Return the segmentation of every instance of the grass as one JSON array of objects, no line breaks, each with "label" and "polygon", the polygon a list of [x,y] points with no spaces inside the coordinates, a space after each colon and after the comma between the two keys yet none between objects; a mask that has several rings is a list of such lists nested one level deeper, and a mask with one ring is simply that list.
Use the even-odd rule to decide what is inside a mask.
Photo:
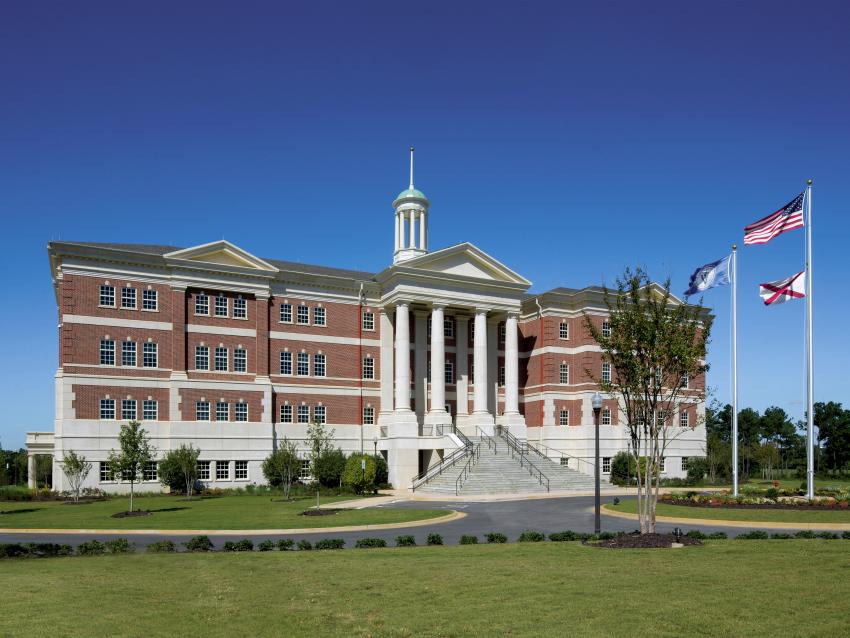
[{"label": "grass", "polygon": [[[850,480],[844,479],[815,479],[815,488],[837,488],[850,489]],[[805,479],[777,479],[780,488],[789,489],[799,489],[801,485],[805,486]],[[766,489],[774,486],[772,480],[751,478],[746,484],[742,483],[740,487],[751,487],[753,486]]]},{"label": "grass", "polygon": [[731,541],[678,550],[601,550],[570,543],[483,545],[290,553],[140,555],[3,561],[5,582],[14,583],[14,594],[5,597],[0,623],[0,635],[31,636],[60,634],[67,637],[179,635],[230,636],[513,636],[621,636],[643,634],[658,636],[844,636],[850,587],[847,541]]},{"label": "grass", "polygon": [[[719,520],[767,522],[811,523],[850,523],[850,510],[801,511],[787,510],[717,508],[703,507],[678,506],[659,502],[657,506],[657,515],[681,518],[689,518]],[[605,508],[615,511],[636,514],[637,510],[637,500],[622,500],[618,505],[606,504]]]},{"label": "grass", "polygon": [[[70,505],[59,502],[0,502],[0,528],[77,528],[100,529],[275,529],[348,526],[403,522],[427,519],[447,514],[446,510],[372,508],[341,511],[334,515],[319,517],[299,516],[301,512],[315,505],[315,498],[306,498],[290,502],[273,502],[270,496],[230,495],[218,497],[196,498],[188,502],[177,497],[150,496],[136,497],[135,506],[154,512],[149,516],[126,518],[111,518],[112,514],[129,509],[129,498],[116,498],[79,505]],[[351,500],[351,496],[322,497],[322,504]]]}]

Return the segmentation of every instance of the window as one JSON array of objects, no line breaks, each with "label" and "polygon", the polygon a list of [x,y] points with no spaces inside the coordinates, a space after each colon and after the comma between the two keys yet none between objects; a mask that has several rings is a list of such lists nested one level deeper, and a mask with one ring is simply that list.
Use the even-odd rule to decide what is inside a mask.
[{"label": "window", "polygon": [[609,457],[603,457],[602,462],[602,472],[605,473],[610,473],[611,469],[611,458]]},{"label": "window", "polygon": [[362,366],[362,379],[374,379],[374,359],[370,356],[368,356],[363,359]]},{"label": "window", "polygon": [[375,323],[374,322],[374,313],[370,312],[364,312],[362,316],[362,330],[374,330]]},{"label": "window", "polygon": [[145,289],[142,293],[142,310],[154,311],[158,310],[158,295],[156,290],[149,289]]},{"label": "window", "polygon": [[109,463],[105,461],[101,461],[99,464],[99,478],[100,482],[110,482],[114,480],[112,476],[110,468]]},{"label": "window", "polygon": [[292,305],[287,303],[280,306],[280,322],[287,323],[292,323]]},{"label": "window", "polygon": [[659,461],[659,472],[661,472],[662,473],[666,471],[665,467],[666,463],[665,464],[666,460],[664,457],[661,457]]},{"label": "window", "polygon": [[569,411],[565,409],[561,409],[559,416],[559,425],[564,426],[569,426]]},{"label": "window", "polygon": [[610,323],[608,320],[604,320],[603,319],[601,332],[603,337],[609,337],[611,336],[611,332]]},{"label": "window", "polygon": [[611,365],[607,362],[602,362],[602,383],[611,383]]},{"label": "window", "polygon": [[144,400],[143,403],[142,420],[157,420],[158,416],[158,404],[156,400]]},{"label": "window", "polygon": [[242,422],[248,422],[248,407],[247,403],[240,402],[235,404],[234,405],[234,415],[235,421]]},{"label": "window", "polygon": [[326,377],[326,358],[324,354],[318,354],[318,353],[314,355],[314,367],[313,372],[314,376],[319,377]]},{"label": "window", "polygon": [[197,461],[198,479],[200,480],[210,480],[210,461]]},{"label": "window", "polygon": [[234,465],[235,469],[235,480],[248,480],[248,461],[235,461]]},{"label": "window", "polygon": [[499,326],[499,343],[501,344],[505,344],[506,340],[506,324],[504,323],[500,323]]},{"label": "window", "polygon": [[469,333],[470,343],[474,345],[475,325],[474,321],[470,321],[469,324]]},{"label": "window", "polygon": [[505,385],[505,366],[499,366],[498,374],[498,378],[497,380],[500,387]]},{"label": "window", "polygon": [[298,353],[297,360],[297,374],[300,376],[309,376],[309,355],[306,353]]},{"label": "window", "polygon": [[681,378],[681,385],[683,389],[687,389],[689,386],[689,376],[687,372],[684,372]]},{"label": "window", "polygon": [[108,285],[100,285],[99,306],[114,307],[115,305],[115,290],[114,286]]},{"label": "window", "polygon": [[135,420],[137,415],[137,410],[136,401],[132,399],[125,399],[121,401],[121,420]]},{"label": "window", "polygon": [[216,421],[229,421],[229,404],[226,402],[216,402],[215,415]]},{"label": "window", "polygon": [[292,375],[292,357],[290,352],[280,352],[280,375]]},{"label": "window", "polygon": [[297,411],[298,423],[309,423],[309,406],[305,405],[299,405]]},{"label": "window", "polygon": [[656,387],[660,387],[662,386],[663,378],[663,372],[662,368],[659,367],[655,369],[655,383]]},{"label": "window", "polygon": [[301,465],[299,470],[299,474],[298,479],[304,481],[311,478],[310,460],[301,460]]},{"label": "window", "polygon": [[667,416],[664,410],[658,410],[656,414],[656,426],[662,426],[666,425]]},{"label": "window", "polygon": [[228,371],[228,349],[224,347],[216,347],[215,350],[214,361],[215,371]]},{"label": "window", "polygon": [[247,303],[245,299],[241,297],[238,297],[233,300],[233,317],[240,319],[247,319]]},{"label": "window", "polygon": [[115,420],[115,399],[100,399],[100,419]]},{"label": "window", "polygon": [[229,461],[216,461],[216,480],[230,480],[230,467]]},{"label": "window", "polygon": [[564,467],[569,467],[569,457],[561,457],[560,460],[560,465]]},{"label": "window", "polygon": [[322,424],[326,423],[326,410],[325,406],[321,405],[317,405],[314,409],[314,418],[316,423]]},{"label": "window", "polygon": [[683,428],[689,428],[689,415],[688,411],[680,409],[679,418],[679,426]]},{"label": "window", "polygon": [[444,338],[454,338],[454,323],[453,318],[445,317],[443,323]]},{"label": "window", "polygon": [[601,425],[612,425],[612,417],[611,410],[605,407],[601,412]]},{"label": "window", "polygon": [[305,305],[299,305],[297,311],[297,324],[309,324],[309,307]]},{"label": "window", "polygon": [[157,481],[158,477],[157,470],[157,461],[150,461],[145,464],[143,471],[143,475],[142,477],[143,481],[150,482]]},{"label": "window", "polygon": [[316,326],[326,326],[326,309],[323,307],[315,307],[314,310],[314,317],[313,321]]},{"label": "window", "polygon": [[688,466],[689,457],[681,457],[681,471],[686,472],[687,472]]},{"label": "window", "polygon": [[156,343],[150,342],[145,342],[143,345],[143,367],[149,367],[156,368],[158,364],[158,347]]},{"label": "window", "polygon": [[569,384],[569,365],[565,363],[561,363],[559,370],[559,382],[562,384]]},{"label": "window", "polygon": [[195,299],[195,315],[209,315],[209,300],[208,296],[204,293],[198,293]]},{"label": "window", "polygon": [[363,407],[363,424],[367,424],[370,425],[374,424],[374,408],[370,406]]},{"label": "window", "polygon": [[454,363],[451,361],[444,361],[444,384],[452,384],[455,382],[454,377]]},{"label": "window", "polygon": [[136,309],[136,288],[128,288],[126,287],[121,289],[121,307],[125,309]]},{"label": "window", "polygon": [[215,296],[214,311],[215,316],[220,317],[228,317],[228,300],[225,296],[221,295]]},{"label": "window", "polygon": [[197,401],[196,404],[196,421],[210,421],[210,403],[207,401]]},{"label": "window", "polygon": [[105,339],[100,341],[100,365],[115,365],[115,342],[112,340],[107,340]]},{"label": "window", "polygon": [[286,404],[280,406],[280,423],[291,423],[292,421],[293,414],[291,405]]},{"label": "window", "polygon": [[561,321],[559,325],[559,339],[569,339],[569,324],[565,321]]},{"label": "window", "polygon": [[122,344],[122,366],[136,366],[136,343],[132,341],[124,341]]},{"label": "window", "polygon": [[195,351],[195,370],[209,370],[209,348],[206,346],[196,346]]},{"label": "window", "polygon": [[244,373],[247,369],[247,354],[245,349],[241,348],[235,348],[234,351],[234,355],[233,368],[234,372],[240,372]]}]

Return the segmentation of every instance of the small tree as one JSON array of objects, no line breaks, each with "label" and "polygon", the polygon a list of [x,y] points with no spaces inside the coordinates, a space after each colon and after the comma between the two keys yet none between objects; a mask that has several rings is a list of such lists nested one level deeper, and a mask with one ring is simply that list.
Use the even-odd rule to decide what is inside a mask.
[{"label": "small tree", "polygon": [[185,488],[186,498],[191,499],[198,473],[197,465],[200,454],[200,449],[195,447],[191,444],[187,445],[183,444],[176,449],[169,451],[159,464],[158,471],[159,479],[161,483],[173,489],[177,487]]},{"label": "small tree", "polygon": [[341,479],[346,463],[346,457],[341,449],[337,448],[329,451],[316,460],[316,468],[313,473],[316,480],[324,487],[339,487],[341,483]]},{"label": "small tree", "polygon": [[130,483],[130,512],[134,511],[134,485],[142,477],[146,463],[151,461],[156,453],[156,449],[151,444],[147,433],[136,420],[121,425],[119,436],[120,451],[111,450],[108,459],[110,472],[113,478],[123,479]]},{"label": "small tree", "polygon": [[308,425],[307,440],[309,448],[309,457],[312,475],[317,481],[321,468],[321,464],[324,458],[334,450],[333,446],[335,434],[335,429],[328,429],[326,425],[315,420]]},{"label": "small tree", "polygon": [[[374,489],[376,474],[376,461],[374,456],[365,454],[357,453],[350,456],[347,460],[342,480],[344,485],[350,487],[358,494],[360,494],[369,489]],[[362,462],[365,461],[365,470]]]},{"label": "small tree", "polygon": [[264,461],[262,465],[262,472],[272,487],[282,487],[284,499],[290,500],[291,488],[299,473],[301,462],[298,456],[296,444],[284,437],[276,449]]},{"label": "small tree", "polygon": [[67,478],[73,494],[75,502],[79,502],[80,494],[83,483],[91,471],[92,463],[87,461],[85,457],[71,450],[64,453],[63,457],[62,466],[63,471]]},{"label": "small tree", "polygon": [[690,403],[704,401],[704,393],[689,386],[688,381],[704,374],[709,367],[705,364],[706,349],[711,327],[711,317],[701,305],[682,304],[671,296],[669,278],[662,287],[652,282],[644,271],[639,268],[633,271],[628,268],[617,281],[617,291],[612,295],[606,287],[603,293],[608,312],[609,329],[603,332],[586,313],[584,319],[586,328],[601,348],[603,360],[611,365],[612,374],[603,378],[589,369],[586,374],[598,383],[601,390],[614,396],[626,418],[626,425],[631,440],[630,451],[635,460],[638,483],[638,513],[641,533],[654,533],[656,528],[656,507],[660,484],[660,466],[667,446],[682,431],[671,422],[674,409],[684,394]]}]

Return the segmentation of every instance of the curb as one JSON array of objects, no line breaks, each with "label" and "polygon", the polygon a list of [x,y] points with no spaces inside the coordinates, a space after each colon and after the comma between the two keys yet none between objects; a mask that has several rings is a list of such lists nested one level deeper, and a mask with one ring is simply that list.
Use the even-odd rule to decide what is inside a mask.
[{"label": "curb", "polygon": [[438,517],[408,522],[349,526],[287,529],[209,530],[174,529],[93,529],[43,528],[0,528],[0,534],[55,534],[118,535],[122,536],[143,535],[206,535],[210,536],[241,535],[294,535],[319,533],[368,531],[397,529],[447,523],[467,517],[465,513],[451,510],[449,514]]},{"label": "curb", "polygon": [[[804,522],[750,521],[691,518],[683,518],[664,516],[656,516],[656,522],[686,525],[718,526],[740,528],[748,528],[816,530],[850,531],[850,523],[820,523]],[[603,515],[637,521],[639,515],[613,511],[603,505],[602,510]]]}]

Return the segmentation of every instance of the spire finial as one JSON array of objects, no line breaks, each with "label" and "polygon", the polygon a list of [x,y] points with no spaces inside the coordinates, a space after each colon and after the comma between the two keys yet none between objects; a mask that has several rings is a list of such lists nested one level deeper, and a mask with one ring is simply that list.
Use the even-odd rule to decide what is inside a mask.
[{"label": "spire finial", "polygon": [[414,149],[412,145],[410,148],[410,182],[409,187],[411,190],[414,189],[414,179],[413,174],[414,168],[413,163],[414,165]]}]

